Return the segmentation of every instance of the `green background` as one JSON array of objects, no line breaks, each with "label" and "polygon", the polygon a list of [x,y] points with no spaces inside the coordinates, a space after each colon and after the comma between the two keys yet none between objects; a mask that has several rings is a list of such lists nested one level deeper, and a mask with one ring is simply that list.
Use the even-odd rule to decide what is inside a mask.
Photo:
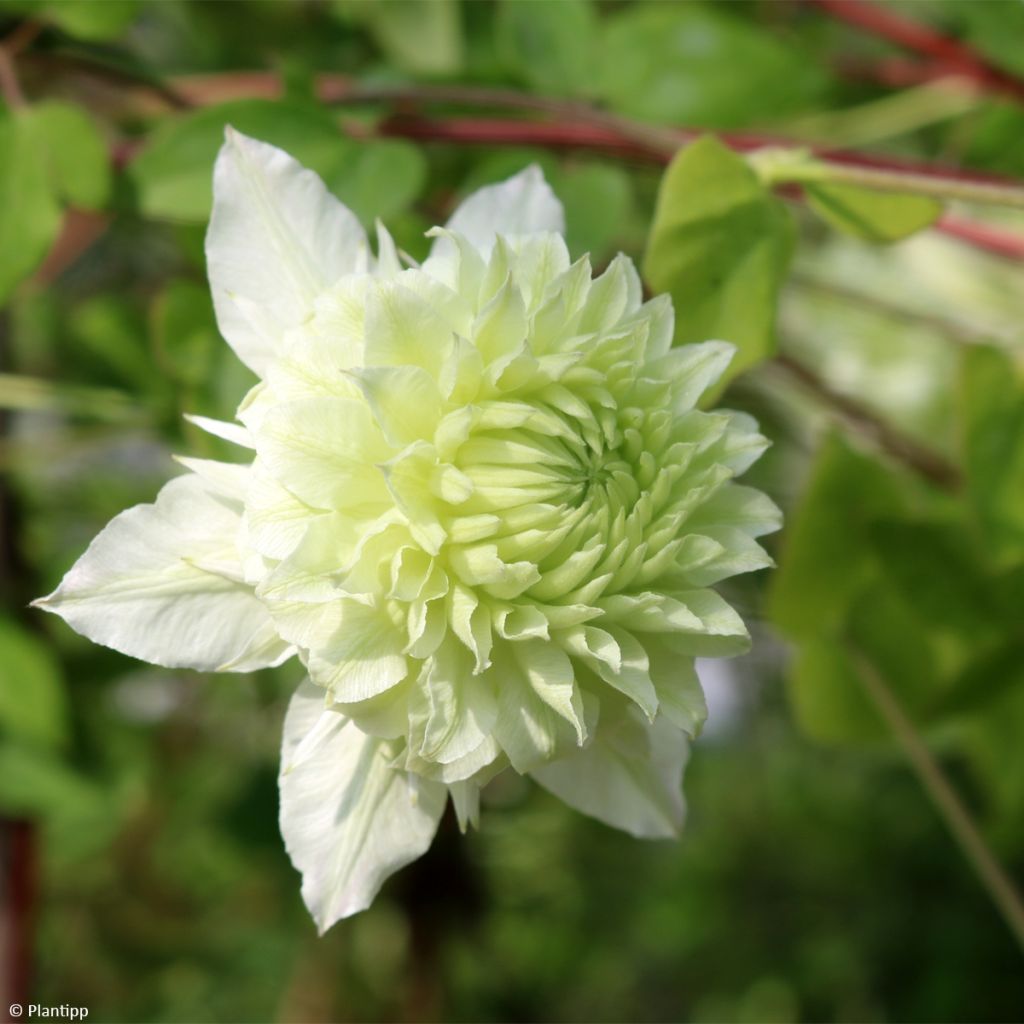
[{"label": "green background", "polygon": [[[1020,952],[867,698],[852,650],[897,694],[1010,873],[1024,879],[1024,383],[1024,267],[924,228],[940,211],[913,198],[818,188],[801,203],[771,193],[745,161],[711,138],[685,149],[668,170],[634,152],[439,141],[437,125],[470,119],[477,125],[587,122],[564,103],[585,102],[641,124],[760,134],[1024,177],[1024,109],[1007,96],[967,94],[948,83],[898,85],[872,74],[901,52],[802,3],[478,2],[431,0],[200,3],[63,0],[0,3],[0,34],[18,41],[0,127],[0,814],[33,823],[39,879],[32,1001],[87,1006],[98,1021],[522,1020],[527,1021],[1013,1021],[1024,1007]],[[201,256],[213,158],[226,123],[282,146],[315,169],[368,226],[380,216],[412,257],[467,191],[538,161],[567,207],[569,249],[603,265],[620,249],[638,260],[652,289],[673,292],[682,342],[722,336],[741,346],[735,375],[718,402],[754,413],[775,445],[747,477],[784,507],[788,525],[768,542],[780,568],[733,584],[726,593],[753,626],[753,654],[705,669],[712,715],[687,768],[688,823],[680,843],[641,843],[575,814],[521,779],[502,776],[486,791],[482,830],[462,838],[447,818],[431,853],[388,883],[374,907],[317,939],[277,831],[276,760],[284,708],[299,667],[221,678],[156,669],[92,645],[26,605],[53,586],[104,523],[175,474],[172,451],[219,458],[228,452],[182,420],[183,411],[228,418],[252,380],[217,336]],[[1024,75],[1024,7],[976,0],[887,4],[968,43],[1006,73]],[[326,72],[364,90],[404,90],[402,102],[339,102],[317,91]],[[957,207],[953,212],[1024,234],[1024,217],[995,209]],[[463,96],[423,103],[424,87],[469,89]],[[480,99],[492,87],[517,91],[517,107]],[[528,109],[530,96],[563,103],[554,113]]]}]

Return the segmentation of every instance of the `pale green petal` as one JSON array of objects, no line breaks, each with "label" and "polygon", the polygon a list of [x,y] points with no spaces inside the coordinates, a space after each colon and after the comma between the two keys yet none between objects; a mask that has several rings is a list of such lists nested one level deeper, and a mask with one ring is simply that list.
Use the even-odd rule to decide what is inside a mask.
[{"label": "pale green petal", "polygon": [[[410,775],[392,767],[393,751],[390,743],[366,736],[348,719],[341,728],[323,733],[320,743],[280,777],[280,824],[289,856],[302,875],[302,896],[322,933],[338,920],[368,908],[384,881],[392,874],[424,853],[431,843],[447,798],[446,786]],[[322,692],[307,682],[293,696],[285,722],[281,765],[289,766],[295,749],[323,716],[338,713],[324,709]]]},{"label": "pale green petal", "polygon": [[154,505],[139,505],[119,515],[97,536],[54,593],[35,604],[64,618],[73,628],[95,642],[160,665],[213,671],[229,667],[234,671],[248,671],[283,661],[292,651],[288,644],[279,638],[268,611],[242,581],[244,575],[236,544],[240,521],[238,512],[216,494],[196,475],[175,478],[162,489]]},{"label": "pale green petal", "polygon": [[[500,184],[484,187],[468,196],[455,211],[446,226],[448,230],[462,235],[486,257],[494,246],[496,234],[512,236],[548,232],[564,234],[564,214],[561,204],[545,180],[539,167],[532,165]],[[453,243],[445,236],[436,239],[425,269],[430,269],[432,260],[452,259]]]},{"label": "pale green petal", "polygon": [[238,355],[253,371],[262,374],[276,353],[276,345],[283,331],[308,317],[317,294],[354,269],[365,259],[366,236],[356,217],[328,192],[320,179],[281,150],[228,129],[214,170],[214,203],[206,243],[207,263],[219,329]]},{"label": "pale green petal", "polygon": [[419,366],[431,373],[435,380],[454,343],[454,333],[451,327],[429,302],[400,283],[399,279],[382,283],[370,291],[367,298],[364,358],[366,366]]},{"label": "pale green petal", "polygon": [[635,708],[607,724],[601,721],[591,743],[565,757],[534,769],[531,774],[534,779],[572,807],[613,827],[621,829],[639,838],[672,838],[679,835],[686,811],[681,788],[683,770],[688,756],[688,744],[685,736],[662,716],[648,724]]},{"label": "pale green petal", "polygon": [[455,810],[460,829],[464,834],[469,826],[479,828],[480,800],[480,786],[475,780],[470,779],[448,784],[452,804]]},{"label": "pale green petal", "polygon": [[338,627],[311,651],[308,661],[308,668],[313,681],[327,690],[334,701],[344,703],[359,702],[379,695],[402,681],[408,673],[408,663],[403,651],[406,641],[405,635],[382,608],[350,600],[340,600],[339,605]]},{"label": "pale green petal", "polygon": [[443,410],[443,401],[434,378],[419,366],[386,366],[382,367],[367,367],[351,371],[351,375],[362,391],[378,425],[391,445],[398,449],[418,440],[432,441]]},{"label": "pale green petal", "polygon": [[472,661],[467,651],[457,642],[449,639],[425,664],[418,686],[418,695],[411,710],[410,750],[425,760],[446,764],[452,763],[478,749],[491,733],[498,711],[490,679],[472,675]]},{"label": "pale green petal", "polygon": [[274,406],[257,432],[257,450],[262,461],[278,481],[303,502],[320,509],[352,508],[387,503],[387,491],[378,465],[391,454],[365,403],[351,399],[314,398]]}]

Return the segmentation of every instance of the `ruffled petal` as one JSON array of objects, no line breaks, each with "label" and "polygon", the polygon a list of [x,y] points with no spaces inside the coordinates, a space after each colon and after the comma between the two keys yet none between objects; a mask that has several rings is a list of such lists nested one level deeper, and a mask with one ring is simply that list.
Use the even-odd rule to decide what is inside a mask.
[{"label": "ruffled petal", "polygon": [[683,733],[662,717],[649,724],[635,708],[630,708],[625,716],[617,716],[607,725],[602,721],[589,745],[561,759],[535,768],[530,774],[543,786],[572,807],[613,827],[621,829],[639,838],[672,838],[678,836],[684,820],[685,808],[681,787],[683,770],[688,756],[688,741]]},{"label": "ruffled petal", "polygon": [[[322,691],[306,681],[293,696],[285,720],[280,781],[280,826],[290,858],[303,877],[302,896],[322,935],[333,923],[368,907],[387,877],[424,853],[432,841],[447,798],[445,785],[420,778],[392,767],[393,745],[363,734],[348,718],[324,707]],[[320,720],[326,715],[338,720],[337,727],[324,727]],[[316,733],[307,745],[302,742],[315,729]]]}]

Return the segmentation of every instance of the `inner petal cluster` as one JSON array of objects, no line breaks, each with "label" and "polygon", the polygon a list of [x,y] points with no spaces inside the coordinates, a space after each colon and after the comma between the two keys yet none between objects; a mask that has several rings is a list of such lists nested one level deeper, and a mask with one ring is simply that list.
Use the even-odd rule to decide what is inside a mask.
[{"label": "inner petal cluster", "polygon": [[769,562],[753,537],[771,528],[775,510],[763,496],[730,483],[766,446],[750,421],[736,414],[701,412],[694,403],[729,360],[731,347],[717,342],[671,349],[672,309],[666,296],[645,303],[633,264],[620,256],[596,279],[586,258],[572,264],[558,234],[497,239],[488,255],[449,231],[424,268],[400,270],[397,263],[348,278],[318,300],[313,317],[293,331],[285,352],[243,405],[240,417],[253,433],[257,455],[243,524],[251,579],[285,638],[295,645],[329,702],[369,734],[394,742],[394,758],[410,770],[449,783],[480,783],[508,763],[526,772],[584,745],[602,720],[636,711],[651,722],[660,712],[692,735],[704,712],[691,667],[694,655],[735,652],[747,638],[741,621],[709,584]]}]

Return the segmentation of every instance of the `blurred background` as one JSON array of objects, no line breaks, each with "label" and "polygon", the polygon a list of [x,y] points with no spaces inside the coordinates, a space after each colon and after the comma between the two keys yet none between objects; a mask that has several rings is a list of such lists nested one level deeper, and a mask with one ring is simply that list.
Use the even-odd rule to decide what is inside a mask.
[{"label": "blurred background", "polygon": [[[687,768],[688,824],[680,843],[642,843],[580,816],[517,777],[499,777],[486,792],[482,831],[462,837],[447,818],[430,854],[389,882],[374,907],[317,938],[277,830],[276,771],[281,720],[299,665],[242,677],[158,670],[89,643],[26,604],[53,587],[101,526],[175,474],[171,452],[232,457],[181,418],[185,411],[228,419],[252,380],[217,336],[201,255],[213,159],[226,123],[282,146],[316,170],[368,226],[379,216],[413,258],[425,254],[424,235],[467,191],[538,161],[567,207],[569,248],[603,266],[618,250],[643,259],[663,168],[676,145],[712,130],[736,150],[782,142],[1024,178],[1024,4],[968,0],[905,3],[324,0],[213,2],[106,0],[1,0],[0,17],[0,797],[6,990],[41,1004],[85,1006],[98,1021],[1014,1021],[1024,1014],[1020,950],[864,690],[849,640],[898,700],[1011,876],[1024,880],[1024,216],[992,206],[864,208],[857,217],[810,193],[757,198],[787,223],[767,280],[745,279],[720,334],[740,342],[745,365],[719,402],[754,413],[775,445],[749,476],[786,509],[787,528],[768,542],[781,566],[729,588],[756,635],[751,656],[702,666],[712,714]],[[727,220],[708,224],[699,260],[731,275],[758,241]],[[682,325],[693,325],[683,283],[676,297]],[[676,289],[648,256],[648,280]],[[705,309],[699,329],[720,326]]]}]

